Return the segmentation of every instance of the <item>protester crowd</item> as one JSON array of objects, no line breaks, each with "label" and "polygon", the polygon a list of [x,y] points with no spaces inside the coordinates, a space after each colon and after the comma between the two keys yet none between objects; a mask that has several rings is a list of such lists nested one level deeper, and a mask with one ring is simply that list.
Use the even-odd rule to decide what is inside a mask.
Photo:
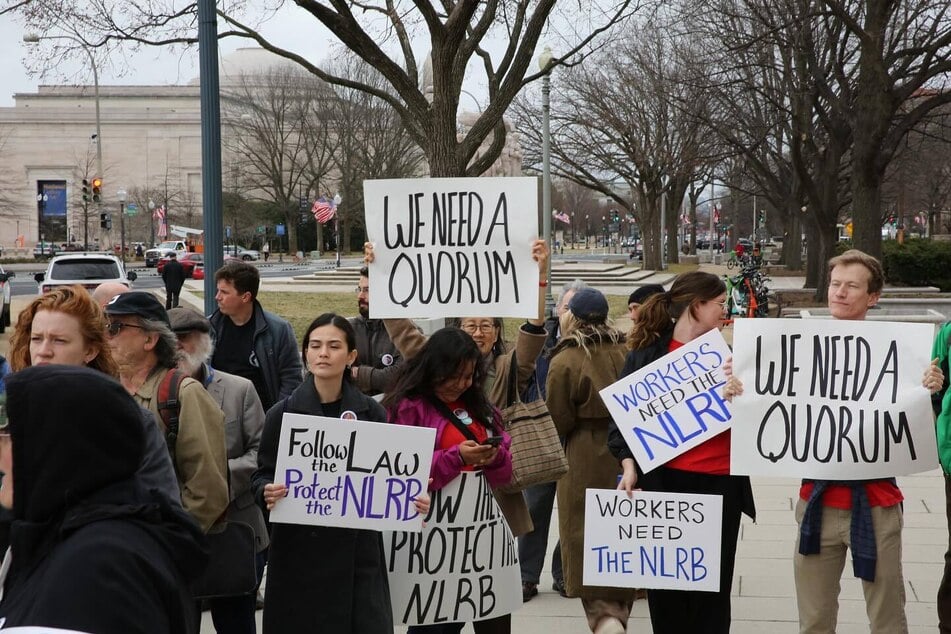
[{"label": "protester crowd", "polygon": [[[269,522],[269,514],[289,491],[275,475],[284,414],[301,414],[435,429],[429,491],[414,498],[416,511],[426,516],[431,497],[462,474],[482,472],[509,532],[517,538],[523,602],[537,596],[556,497],[560,540],[551,563],[553,588],[564,597],[578,598],[592,633],[625,633],[633,603],[645,591],[584,584],[585,490],[595,489],[717,495],[723,500],[717,591],[646,589],[653,632],[729,633],[734,565],[741,514],[756,518],[750,478],[731,473],[731,432],[726,430],[645,473],[598,393],[605,388],[722,326],[727,291],[721,278],[701,272],[679,274],[668,290],[654,284],[636,289],[627,301],[632,325],[627,333],[614,328],[604,295],[578,279],[562,289],[555,314],[544,320],[545,277],[538,288],[538,314],[520,325],[514,342],[505,342],[502,318],[461,317],[426,337],[410,319],[371,319],[368,269],[361,270],[355,318],[320,313],[297,342],[289,323],[257,301],[260,279],[256,266],[230,261],[215,273],[217,311],[208,317],[178,304],[180,285],[174,263],[166,268],[167,304],[150,293],[105,286],[92,294],[78,286],[60,288],[34,299],[18,316],[7,359],[0,358],[0,544],[5,552],[0,570],[0,627],[44,626],[107,634],[198,632],[202,609],[209,609],[218,634],[254,634],[256,609],[262,605],[265,634],[319,632],[370,634],[395,630],[383,537],[380,531]],[[871,632],[892,634],[908,631],[901,563],[902,494],[894,479],[803,480],[794,514],[800,528],[792,556],[801,633],[836,631],[840,579],[848,551],[863,586]],[[518,457],[504,412],[515,401],[544,402],[561,439],[568,472],[562,478],[514,491],[507,489]],[[879,261],[854,249],[830,260],[828,301],[832,319],[862,320],[880,297],[885,278]],[[933,396],[940,464],[951,474],[951,392],[948,388],[951,324],[941,327],[921,383]],[[951,545],[938,596],[939,631],[951,633]],[[477,633],[512,633],[511,613],[472,622]],[[745,388],[728,360],[722,398],[740,403]],[[412,633],[459,633],[466,623],[409,624]],[[532,257],[543,272],[550,254],[540,239],[532,245]],[[951,537],[951,475],[946,476],[948,530]],[[266,569],[263,598],[257,594]]]}]

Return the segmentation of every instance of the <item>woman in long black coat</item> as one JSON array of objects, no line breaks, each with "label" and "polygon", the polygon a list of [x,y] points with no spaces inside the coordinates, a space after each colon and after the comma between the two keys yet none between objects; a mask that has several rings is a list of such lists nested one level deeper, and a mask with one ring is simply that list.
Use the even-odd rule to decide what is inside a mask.
[{"label": "woman in long black coat", "polygon": [[[264,634],[298,634],[324,632],[339,634],[388,634],[393,632],[392,612],[381,535],[379,531],[289,524],[273,524],[272,528],[263,620]],[[252,478],[252,486],[259,501],[268,512],[287,490],[284,485],[274,483],[276,456],[284,412],[337,418],[344,412],[352,412],[359,421],[386,422],[386,414],[381,405],[361,392],[350,382],[348,368],[356,359],[355,333],[347,320],[329,312],[314,320],[303,337],[303,356],[310,380],[306,380],[286,399],[275,404],[267,413],[258,454],[258,468]]]}]

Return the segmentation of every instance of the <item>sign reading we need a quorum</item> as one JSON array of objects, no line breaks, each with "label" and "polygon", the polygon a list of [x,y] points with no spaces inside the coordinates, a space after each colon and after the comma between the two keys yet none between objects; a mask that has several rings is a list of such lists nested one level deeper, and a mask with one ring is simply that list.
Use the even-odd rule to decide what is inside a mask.
[{"label": "sign reading we need a quorum", "polygon": [[531,258],[531,244],[538,236],[538,186],[535,178],[445,178],[364,180],[367,238],[374,246],[374,259],[368,269],[372,298],[370,311],[373,318],[448,317],[462,315],[477,317],[536,317],[538,309],[538,266]]},{"label": "sign reading we need a quorum", "polygon": [[870,479],[918,473],[938,466],[933,413],[928,391],[921,384],[928,363],[934,326],[927,324],[832,320],[793,320],[741,319],[734,322],[734,372],[743,383],[743,394],[733,400],[732,473],[831,479]]},{"label": "sign reading we need a quorum", "polygon": [[287,496],[276,503],[270,514],[271,522],[346,527],[377,530],[419,530],[423,519],[414,506],[414,499],[427,489],[436,429],[359,421],[354,418],[346,420],[289,413],[284,413],[275,471],[275,482],[288,486]]}]

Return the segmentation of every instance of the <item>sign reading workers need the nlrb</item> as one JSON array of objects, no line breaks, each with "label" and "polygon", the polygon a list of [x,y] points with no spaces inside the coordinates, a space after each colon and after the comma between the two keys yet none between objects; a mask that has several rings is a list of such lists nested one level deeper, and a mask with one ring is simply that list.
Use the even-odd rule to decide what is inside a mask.
[{"label": "sign reading workers need the nlrb", "polygon": [[538,184],[535,178],[441,178],[364,180],[367,240],[373,244],[374,260],[369,266],[370,312],[372,318],[399,318],[464,316],[479,317],[537,317],[539,270],[531,255],[531,244],[538,236]]},{"label": "sign reading workers need the nlrb", "polygon": [[734,429],[731,439],[731,473],[840,480],[884,478],[928,471],[938,466],[933,412],[929,393],[922,385],[923,374],[929,365],[933,325],[826,319],[816,320],[741,319],[734,322],[734,374],[743,382],[743,394],[733,399]]},{"label": "sign reading workers need the nlrb", "polygon": [[639,467],[645,473],[730,428],[731,417],[728,405],[721,395],[725,377],[721,368],[731,353],[719,330],[714,329],[600,391],[600,395],[631,450]]},{"label": "sign reading workers need the nlrb", "polygon": [[583,568],[583,585],[618,587],[708,591],[718,591],[720,583],[722,496],[716,495],[637,491],[630,498],[625,491],[587,489],[586,494]]},{"label": "sign reading workers need the nlrb", "polygon": [[287,496],[276,503],[270,514],[271,522],[348,527],[361,529],[419,531],[424,520],[415,508],[414,499],[427,490],[436,429],[284,413],[275,471],[275,482],[288,486]]}]

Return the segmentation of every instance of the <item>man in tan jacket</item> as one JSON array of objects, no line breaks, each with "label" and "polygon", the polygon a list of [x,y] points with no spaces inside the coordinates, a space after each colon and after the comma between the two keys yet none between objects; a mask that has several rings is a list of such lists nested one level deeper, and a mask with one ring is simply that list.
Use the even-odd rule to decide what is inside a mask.
[{"label": "man in tan jacket", "polygon": [[[228,476],[225,441],[224,414],[200,383],[189,377],[181,382],[178,397],[178,433],[171,448],[183,506],[194,518],[205,532],[223,515],[229,503]],[[104,307],[109,323],[107,330],[108,341],[120,369],[120,381],[138,403],[153,413],[161,426],[165,425],[159,409],[159,389],[165,375],[177,367],[177,338],[171,329],[166,311],[155,296],[147,292],[134,291],[116,296]]]}]

